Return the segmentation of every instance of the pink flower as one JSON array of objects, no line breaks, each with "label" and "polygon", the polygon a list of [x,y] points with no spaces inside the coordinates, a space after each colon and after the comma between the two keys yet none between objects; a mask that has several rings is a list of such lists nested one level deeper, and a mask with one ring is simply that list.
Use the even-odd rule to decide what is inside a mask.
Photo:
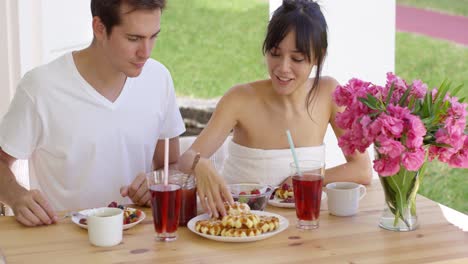
[{"label": "pink flower", "polygon": [[398,158],[392,159],[388,157],[382,157],[382,158],[375,160],[374,161],[374,166],[373,166],[376,172],[381,176],[390,176],[394,175],[399,172],[400,168],[400,159]]},{"label": "pink flower", "polygon": [[408,119],[407,124],[408,126],[407,131],[406,146],[409,148],[418,148],[422,146],[423,142],[423,138],[426,134],[427,132],[425,127],[420,118],[416,116],[412,115],[408,115]]},{"label": "pink flower", "polygon": [[339,106],[349,106],[353,103],[355,95],[345,86],[342,86],[338,85],[332,95],[332,97],[335,103]]},{"label": "pink flower", "polygon": [[401,143],[401,142],[390,139],[384,137],[382,138],[386,138],[378,143],[380,143],[380,145],[378,148],[378,152],[381,154],[386,155],[393,159],[396,158],[400,157],[400,156],[405,149],[405,148]]},{"label": "pink flower", "polygon": [[425,152],[423,148],[418,148],[413,151],[408,151],[403,153],[402,158],[402,163],[404,167],[410,171],[416,171],[420,169],[424,162],[425,156]]},{"label": "pink flower", "polygon": [[407,89],[407,85],[405,81],[396,75],[390,72],[388,72],[387,75],[387,81],[386,85],[389,89],[390,88],[392,84],[395,88],[400,89],[406,90]]},{"label": "pink flower", "polygon": [[384,113],[383,113],[371,124],[370,129],[371,133],[375,135],[381,133],[389,137],[393,137],[400,138],[403,131],[403,126],[404,124],[402,120],[400,119],[395,118]]},{"label": "pink flower", "polygon": [[448,161],[448,164],[453,167],[464,168],[468,168],[468,136],[465,136],[464,143],[463,147],[456,153],[453,154]]},{"label": "pink flower", "polygon": [[352,78],[345,86],[338,85],[332,95],[333,99],[338,106],[350,106],[357,103],[357,98],[365,96],[367,93],[371,84],[371,83],[360,80],[356,78]]},{"label": "pink flower", "polygon": [[[399,173],[401,166],[410,171],[416,171],[424,164],[427,150],[429,161],[437,158],[441,161],[456,167],[468,167],[468,137],[465,133],[467,112],[467,105],[448,93],[443,97],[428,103],[424,98],[428,92],[427,85],[420,80],[414,80],[409,88],[405,80],[392,73],[387,73],[387,81],[384,87],[353,78],[345,86],[338,86],[333,94],[333,99],[339,106],[346,106],[344,112],[336,114],[336,125],[346,131],[338,141],[345,155],[353,155],[355,151],[364,152],[369,145],[374,142],[380,158],[374,161],[374,169],[382,176],[390,176]],[[433,99],[440,95],[436,88],[431,91]],[[400,102],[402,97],[408,91],[407,100]],[[444,105],[440,105],[442,99]]]},{"label": "pink flower", "polygon": [[414,95],[417,98],[423,98],[425,95],[427,91],[427,84],[424,83],[420,80],[414,80],[412,84],[412,89],[410,93]]}]

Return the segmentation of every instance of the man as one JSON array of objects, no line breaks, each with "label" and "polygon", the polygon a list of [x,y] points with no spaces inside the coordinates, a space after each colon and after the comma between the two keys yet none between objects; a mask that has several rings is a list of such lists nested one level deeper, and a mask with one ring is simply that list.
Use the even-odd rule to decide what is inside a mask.
[{"label": "man", "polygon": [[[48,64],[35,69],[25,75],[19,85],[9,110],[0,124],[0,200],[12,207],[17,220],[27,226],[51,224],[57,221],[56,211],[105,206],[112,201],[149,205],[150,195],[147,189],[144,175],[137,173],[150,171],[153,167],[161,167],[164,159],[164,138],[170,138],[170,163],[176,162],[179,155],[179,145],[178,136],[186,130],[176,103],[172,79],[167,69],[161,64],[149,58],[160,29],[161,14],[166,0],[91,0],[91,7],[94,38],[90,46],[85,49],[67,54]],[[29,159],[31,190],[27,190],[18,184],[11,170],[12,165],[16,159]]]}]

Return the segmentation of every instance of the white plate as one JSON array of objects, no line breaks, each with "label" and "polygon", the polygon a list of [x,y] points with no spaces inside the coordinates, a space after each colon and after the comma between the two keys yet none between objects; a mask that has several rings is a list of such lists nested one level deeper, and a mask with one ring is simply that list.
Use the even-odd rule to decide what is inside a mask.
[{"label": "white plate", "polygon": [[[126,230],[136,225],[145,219],[146,215],[145,214],[142,210],[140,210],[142,214],[141,215],[138,220],[132,223],[123,225],[123,230]],[[81,224],[79,223],[80,217],[76,216],[71,216],[73,217],[71,219],[73,223],[81,227],[82,228],[87,229],[87,225]],[[80,214],[88,216],[89,215],[93,213],[94,213],[95,208],[91,209],[88,209],[80,211],[79,212]],[[135,211],[133,210],[137,210],[138,209],[126,207],[129,209]]]},{"label": "white plate", "polygon": [[279,227],[277,230],[262,234],[257,236],[249,237],[226,237],[210,235],[197,232],[195,228],[196,221],[209,219],[209,216],[206,214],[200,215],[192,219],[188,222],[187,226],[190,230],[196,234],[209,239],[217,241],[226,242],[251,242],[265,239],[275,235],[285,230],[289,226],[289,222],[287,219],[280,215],[268,212],[252,210],[251,212],[257,215],[262,216],[274,216],[279,218]]},{"label": "white plate", "polygon": [[[274,198],[269,200],[268,203],[268,204],[276,207],[289,208],[295,208],[295,203],[286,203],[281,201],[284,199],[280,199],[275,196],[274,197]],[[322,192],[321,201],[322,204],[326,198],[327,198],[327,194],[323,191]],[[320,205],[323,207],[323,204]]]}]

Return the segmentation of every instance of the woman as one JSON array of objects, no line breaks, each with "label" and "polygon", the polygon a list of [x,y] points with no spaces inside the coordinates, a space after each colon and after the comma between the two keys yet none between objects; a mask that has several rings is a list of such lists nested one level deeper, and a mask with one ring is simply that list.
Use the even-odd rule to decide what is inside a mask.
[{"label": "woman", "polygon": [[[296,146],[306,153],[309,149],[313,152],[316,147],[322,144],[328,124],[332,126],[337,137],[344,133],[335,125],[335,116],[341,110],[332,102],[332,93],[338,84],[336,80],[330,77],[321,77],[320,73],[327,49],[327,27],[326,22],[318,4],[307,0],[284,0],[282,5],[275,12],[269,24],[263,48],[270,79],[233,86],[221,99],[207,126],[201,133],[190,148],[180,157],[181,170],[190,171],[193,167],[197,180],[197,186],[202,206],[206,211],[217,217],[218,213],[225,214],[223,200],[232,202],[232,197],[225,184],[225,180],[229,183],[235,182],[237,177],[235,167],[244,169],[242,159],[234,164],[235,157],[257,153],[264,153],[266,161],[250,164],[250,169],[242,172],[243,179],[252,179],[248,182],[257,182],[277,185],[289,176],[282,170],[270,173],[267,178],[259,179],[259,171],[264,170],[272,164],[278,163],[288,171],[292,159],[285,131],[290,130]],[[347,163],[327,170],[324,183],[339,181],[350,181],[367,184],[371,181],[372,173],[368,153],[356,153],[346,157]],[[223,174],[224,178],[220,176],[208,159],[222,144],[229,134],[233,129],[233,138],[229,146],[229,153]],[[285,160],[272,158],[278,153],[289,158]],[[309,77],[315,66],[315,78]]]}]

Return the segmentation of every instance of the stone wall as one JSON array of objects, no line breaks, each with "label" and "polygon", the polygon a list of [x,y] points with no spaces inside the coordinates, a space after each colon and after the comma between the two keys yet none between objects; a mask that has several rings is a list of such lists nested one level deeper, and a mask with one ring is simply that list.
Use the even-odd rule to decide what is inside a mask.
[{"label": "stone wall", "polygon": [[189,136],[198,135],[207,124],[215,108],[219,98],[215,99],[205,99],[183,98],[178,98],[177,100],[184,122],[186,126],[186,132],[181,136]]}]

